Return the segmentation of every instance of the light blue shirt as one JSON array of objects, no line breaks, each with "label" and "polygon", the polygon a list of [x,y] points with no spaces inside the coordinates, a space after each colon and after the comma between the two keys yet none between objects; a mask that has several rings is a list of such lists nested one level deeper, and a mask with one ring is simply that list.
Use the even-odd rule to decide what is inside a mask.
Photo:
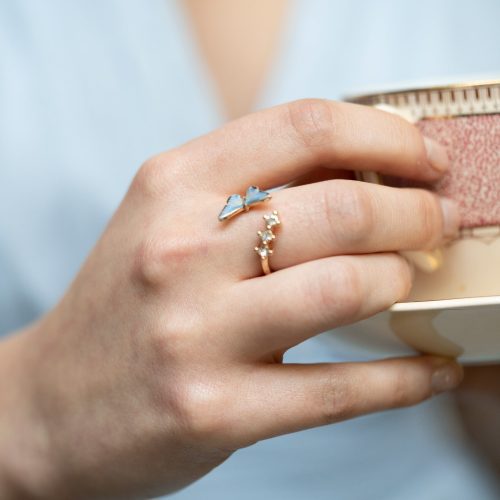
[{"label": "light blue shirt", "polygon": [[[49,309],[61,296],[120,201],[142,160],[221,125],[223,119],[216,93],[191,36],[184,14],[176,2],[165,0],[15,0],[0,0],[0,334],[23,326]],[[289,499],[486,500],[500,497],[493,487],[492,478],[465,438],[451,400],[441,397],[418,407],[386,413],[269,440],[240,451],[212,473],[173,497],[179,499]],[[470,74],[500,74],[500,2],[496,0],[345,1],[331,0],[294,1],[276,63],[259,100],[259,108],[306,96],[337,98],[358,88],[429,78],[455,78]],[[287,360],[300,362],[363,358],[369,355],[350,348],[347,338],[334,332],[315,338],[290,351]]]}]

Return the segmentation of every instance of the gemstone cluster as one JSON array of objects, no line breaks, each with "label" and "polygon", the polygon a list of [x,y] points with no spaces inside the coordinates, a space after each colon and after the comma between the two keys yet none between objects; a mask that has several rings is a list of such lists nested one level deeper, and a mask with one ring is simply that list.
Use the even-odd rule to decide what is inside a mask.
[{"label": "gemstone cluster", "polygon": [[269,256],[273,254],[272,246],[275,238],[276,237],[272,229],[281,224],[278,212],[276,210],[269,214],[263,216],[266,225],[266,229],[262,231],[257,231],[260,241],[259,246],[255,247],[255,250],[262,260],[267,262]]}]

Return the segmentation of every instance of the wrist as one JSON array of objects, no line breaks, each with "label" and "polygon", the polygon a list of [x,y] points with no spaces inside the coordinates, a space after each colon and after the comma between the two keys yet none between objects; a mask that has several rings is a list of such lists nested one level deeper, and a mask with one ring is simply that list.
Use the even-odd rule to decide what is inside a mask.
[{"label": "wrist", "polygon": [[36,402],[40,400],[40,395],[36,393],[35,379],[41,374],[35,375],[37,335],[41,334],[39,325],[37,324],[16,333],[0,343],[0,498],[12,499],[23,498],[45,498],[50,496],[51,477],[55,477],[49,436],[42,413]]}]

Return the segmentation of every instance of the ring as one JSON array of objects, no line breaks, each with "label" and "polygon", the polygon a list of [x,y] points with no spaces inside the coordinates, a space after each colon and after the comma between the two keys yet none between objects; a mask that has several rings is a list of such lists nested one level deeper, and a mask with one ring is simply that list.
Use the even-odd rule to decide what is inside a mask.
[{"label": "ring", "polygon": [[227,198],[226,204],[218,216],[219,221],[223,221],[229,219],[238,214],[244,211],[248,211],[252,205],[266,201],[271,199],[271,195],[267,191],[262,191],[256,186],[251,186],[247,189],[245,197],[238,194],[233,194]]},{"label": "ring", "polygon": [[267,275],[271,273],[269,262],[269,257],[274,253],[272,248],[275,237],[275,235],[272,228],[281,224],[281,221],[279,217],[278,211],[274,210],[271,214],[264,215],[264,219],[266,224],[266,229],[263,231],[258,231],[257,233],[260,239],[260,245],[254,248],[261,260],[262,269],[265,275]]}]

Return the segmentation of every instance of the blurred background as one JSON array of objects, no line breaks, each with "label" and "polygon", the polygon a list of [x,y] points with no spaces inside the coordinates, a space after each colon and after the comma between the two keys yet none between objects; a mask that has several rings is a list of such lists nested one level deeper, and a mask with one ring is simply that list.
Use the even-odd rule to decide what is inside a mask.
[{"label": "blurred background", "polygon": [[[338,98],[355,92],[426,82],[452,82],[500,75],[500,2],[496,0],[429,0],[409,1],[387,0],[147,0],[0,0],[0,335],[20,328],[49,310],[62,295],[118,205],[139,165],[147,158],[215,128],[230,119],[264,107],[304,97]],[[172,498],[185,499],[369,499],[500,499],[499,476],[495,463],[500,447],[499,432],[482,436],[469,432],[452,396],[442,396],[418,407],[386,413],[266,441],[239,452],[218,469]],[[284,360],[298,362],[367,359],[369,355],[351,349],[331,332],[307,342],[289,352]],[[482,381],[464,400],[465,412],[497,422],[500,414],[499,400],[481,393]],[[496,428],[483,422],[483,429]]]}]

